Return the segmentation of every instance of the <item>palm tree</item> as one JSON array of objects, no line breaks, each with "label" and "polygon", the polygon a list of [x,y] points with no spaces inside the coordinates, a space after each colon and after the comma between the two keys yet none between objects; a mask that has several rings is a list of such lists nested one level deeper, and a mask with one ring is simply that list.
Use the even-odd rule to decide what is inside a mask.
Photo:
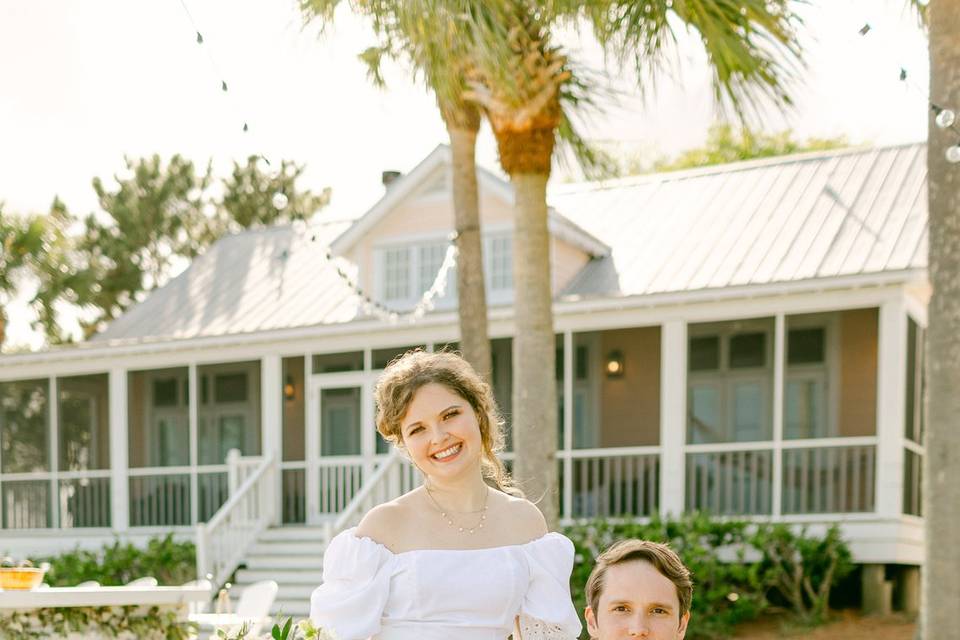
[{"label": "palm tree", "polygon": [[[487,324],[487,309],[484,279],[475,152],[481,117],[476,105],[464,99],[467,55],[460,47],[464,41],[455,32],[456,24],[447,13],[424,13],[417,2],[400,0],[376,2],[358,0],[348,3],[353,12],[369,19],[381,41],[378,46],[369,48],[361,55],[375,84],[383,85],[380,63],[384,56],[407,63],[435,94],[439,110],[449,135],[452,160],[452,181],[456,244],[458,251],[457,286],[461,349],[464,356],[482,376],[489,377],[492,367]],[[339,0],[300,0],[301,11],[307,21],[318,20],[326,25],[331,23]]]},{"label": "palm tree", "polygon": [[[929,276],[933,292],[929,305],[926,356],[927,368],[927,427],[925,436],[924,513],[926,523],[921,626],[923,638],[960,638],[960,628],[956,623],[957,605],[960,600],[960,548],[956,543],[960,525],[960,428],[956,425],[960,411],[960,301],[960,172],[945,159],[946,148],[957,143],[957,131],[935,127],[931,113],[928,141]],[[926,8],[929,35],[930,77],[930,100],[937,105],[960,112],[960,40],[955,36],[960,27],[960,4],[955,0],[931,0]]]},{"label": "palm tree", "polygon": [[[794,71],[788,65],[801,59],[794,28],[795,17],[788,9],[788,0],[742,0],[662,0],[640,3],[627,0],[564,1],[544,3],[527,0],[437,0],[437,5],[462,18],[461,34],[468,39],[472,59],[470,98],[482,106],[496,136],[502,169],[510,176],[515,192],[514,280],[515,312],[513,418],[516,459],[515,473],[532,497],[547,497],[540,506],[552,527],[557,524],[556,393],[552,374],[555,360],[546,194],[557,133],[570,122],[567,114],[573,89],[582,89],[561,49],[550,43],[551,30],[563,23],[586,19],[602,46],[618,60],[632,60],[639,77],[659,71],[680,29],[698,32],[712,68],[716,98],[742,118],[760,111],[758,99],[769,98],[776,104],[790,104],[784,84]],[[492,16],[485,20],[476,20],[478,14]]]}]

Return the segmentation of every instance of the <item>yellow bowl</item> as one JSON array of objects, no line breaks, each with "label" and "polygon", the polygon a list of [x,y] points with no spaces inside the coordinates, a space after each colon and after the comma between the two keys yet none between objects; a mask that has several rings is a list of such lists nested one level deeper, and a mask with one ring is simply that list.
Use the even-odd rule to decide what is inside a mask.
[{"label": "yellow bowl", "polygon": [[45,569],[37,568],[0,568],[0,589],[9,590],[30,590],[35,588],[41,584],[45,573]]}]

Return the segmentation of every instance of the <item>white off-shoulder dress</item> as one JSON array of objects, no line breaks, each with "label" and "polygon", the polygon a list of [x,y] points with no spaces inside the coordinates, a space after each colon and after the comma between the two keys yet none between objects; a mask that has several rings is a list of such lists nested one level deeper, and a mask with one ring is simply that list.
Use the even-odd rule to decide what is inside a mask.
[{"label": "white off-shoulder dress", "polygon": [[335,632],[341,640],[453,640],[504,640],[513,632],[515,616],[521,615],[523,640],[529,637],[570,640],[578,637],[582,627],[570,597],[569,581],[574,561],[574,544],[562,534],[550,533],[529,543],[473,550],[417,550],[395,553],[369,538],[356,536],[355,529],[349,529],[336,536],[325,551],[322,583],[312,594],[310,619],[317,625]]}]

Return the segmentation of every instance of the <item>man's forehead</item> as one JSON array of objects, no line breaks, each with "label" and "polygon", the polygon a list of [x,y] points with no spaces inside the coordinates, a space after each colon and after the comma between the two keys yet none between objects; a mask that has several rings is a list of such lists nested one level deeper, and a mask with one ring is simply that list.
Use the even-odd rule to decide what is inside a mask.
[{"label": "man's forehead", "polygon": [[620,601],[633,602],[656,602],[678,608],[679,602],[676,587],[672,581],[661,573],[650,563],[644,560],[632,560],[607,567],[603,588],[600,599],[604,602]]}]

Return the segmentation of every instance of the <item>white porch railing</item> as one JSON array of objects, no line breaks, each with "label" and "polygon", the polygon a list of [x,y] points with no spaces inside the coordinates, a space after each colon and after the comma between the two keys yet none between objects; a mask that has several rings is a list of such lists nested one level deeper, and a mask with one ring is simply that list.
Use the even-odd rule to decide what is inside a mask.
[{"label": "white porch railing", "polygon": [[344,530],[359,523],[364,514],[375,506],[396,498],[419,485],[419,473],[407,459],[397,450],[393,450],[390,454],[383,458],[378,467],[335,518],[328,520],[325,524],[325,533],[327,542]]},{"label": "white porch railing", "polygon": [[[876,437],[870,436],[741,443],[687,445],[685,483],[686,509],[707,512],[717,515],[734,515],[738,516],[769,515],[776,517],[812,514],[849,513],[869,513],[876,509]],[[777,459],[780,463],[779,478],[775,472]]]},{"label": "white porch railing", "polygon": [[[656,514],[659,504],[660,482],[660,456],[659,447],[625,447],[558,451],[562,481],[561,486],[564,493],[561,505],[570,505],[570,513],[562,513],[563,519],[643,517]],[[567,480],[564,469],[569,463],[571,477]]]},{"label": "white porch railing", "polygon": [[228,456],[228,485],[236,487],[225,504],[218,510],[208,522],[197,525],[196,537],[197,570],[199,578],[210,574],[215,585],[223,584],[239,565],[248,549],[256,540],[258,536],[273,520],[276,501],[273,492],[276,485],[278,469],[275,455],[259,458],[241,458],[236,450],[232,450]]}]

